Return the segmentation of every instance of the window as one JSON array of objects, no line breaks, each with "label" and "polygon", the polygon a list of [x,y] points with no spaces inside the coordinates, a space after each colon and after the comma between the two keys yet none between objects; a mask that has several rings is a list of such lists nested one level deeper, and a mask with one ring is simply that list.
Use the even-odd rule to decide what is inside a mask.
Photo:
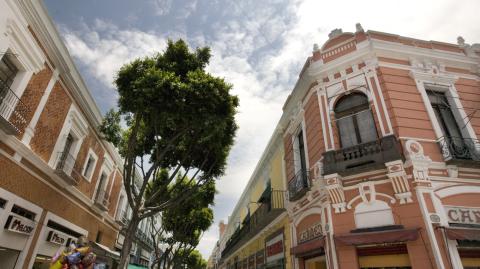
[{"label": "window", "polygon": [[68,134],[63,150],[61,153],[59,161],[57,164],[57,169],[61,169],[65,168],[65,166],[70,164],[73,161],[71,160],[70,159],[71,155],[70,154],[71,149],[74,142],[74,139],[72,135],[70,134]]},{"label": "window", "polygon": [[89,156],[86,163],[83,174],[83,176],[89,180],[90,180],[92,173],[93,173],[95,161],[96,161],[93,155],[89,154]]},{"label": "window", "polygon": [[[0,64],[0,79],[3,85],[1,86],[6,86],[7,88],[11,87],[16,76],[19,70],[18,69],[9,58],[8,56],[4,56],[1,61]],[[3,88],[2,91],[3,93]]]},{"label": "window", "polygon": [[299,170],[305,172],[306,170],[305,148],[303,136],[303,132],[302,130],[296,135],[295,140],[294,147],[295,147],[294,151],[295,159],[295,168],[296,174]]},{"label": "window", "polygon": [[344,148],[349,147],[368,142],[377,140],[377,133],[373,117],[369,105],[368,99],[363,93],[352,93],[341,98],[335,106],[334,111],[340,139],[341,147]]},{"label": "window", "polygon": [[23,217],[24,217],[33,221],[35,220],[35,218],[36,214],[15,204],[12,208],[11,211],[11,212]]},{"label": "window", "polygon": [[462,134],[457,122],[453,114],[449,104],[445,95],[443,92],[439,92],[427,90],[427,94],[435,114],[435,116],[440,126],[443,136],[451,140],[454,145],[460,147],[464,147],[463,143]]}]

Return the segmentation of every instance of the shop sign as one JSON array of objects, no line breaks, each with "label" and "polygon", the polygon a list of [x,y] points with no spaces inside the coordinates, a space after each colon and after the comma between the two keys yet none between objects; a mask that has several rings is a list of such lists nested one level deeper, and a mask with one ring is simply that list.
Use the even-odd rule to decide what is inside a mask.
[{"label": "shop sign", "polygon": [[448,219],[450,223],[475,224],[480,224],[480,208],[455,207],[453,206],[447,206],[445,207]]},{"label": "shop sign", "polygon": [[302,231],[301,232],[299,238],[299,243],[302,243],[321,236],[322,234],[322,226],[321,222],[317,222],[319,223],[316,223]]},{"label": "shop sign", "polygon": [[273,261],[280,259],[284,257],[283,234],[284,233],[281,233],[273,238],[266,242],[266,259],[267,263]]},{"label": "shop sign", "polygon": [[35,225],[34,221],[24,218],[18,217],[14,215],[10,215],[6,223],[5,228],[6,229],[10,231],[23,234],[28,235],[34,230]]},{"label": "shop sign", "polygon": [[62,245],[66,245],[67,242],[69,238],[68,235],[64,234],[54,230],[52,230],[48,233],[47,240],[47,241],[55,244]]}]

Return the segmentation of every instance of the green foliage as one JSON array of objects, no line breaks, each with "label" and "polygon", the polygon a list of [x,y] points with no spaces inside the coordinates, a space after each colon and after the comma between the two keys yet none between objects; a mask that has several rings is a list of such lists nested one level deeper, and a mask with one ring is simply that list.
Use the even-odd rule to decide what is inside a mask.
[{"label": "green foliage", "polygon": [[190,252],[184,251],[182,249],[178,255],[182,258],[178,260],[181,262],[179,262],[174,264],[173,268],[176,269],[184,269],[186,264],[186,268],[191,269],[206,269],[207,267],[207,262],[202,256],[198,250],[194,250]]},{"label": "green foliage", "polygon": [[[233,141],[237,127],[234,117],[239,102],[237,97],[230,95],[231,85],[225,82],[224,79],[215,77],[203,70],[210,58],[210,48],[199,48],[193,53],[189,51],[187,44],[182,40],[176,42],[169,41],[167,48],[163,54],[136,60],[123,66],[118,73],[115,82],[119,95],[119,112],[109,112],[108,117],[101,128],[104,132],[106,138],[120,148],[120,152],[124,155],[128,155],[127,144],[128,138],[133,135],[131,131],[119,139],[117,126],[119,126],[119,114],[127,118],[127,125],[130,131],[136,122],[135,115],[142,122],[137,135],[136,147],[132,150],[137,156],[144,155],[150,155],[152,162],[158,161],[163,168],[173,167],[180,163],[184,167],[198,167],[207,168],[209,176],[218,176],[223,174],[227,156]],[[173,139],[176,145],[160,158],[156,159],[157,153],[165,149],[170,145]]]},{"label": "green foliage", "polygon": [[[213,205],[215,191],[215,181],[209,181],[208,183],[200,187],[181,203],[176,204],[176,206],[169,208],[162,213],[162,223],[163,229],[171,236],[164,239],[168,243],[182,243],[185,245],[194,247],[198,244],[201,234],[209,228],[213,223],[213,212],[209,205]],[[182,183],[175,183],[176,189],[172,191],[174,196],[179,195],[175,192],[181,192],[185,189],[190,189],[194,183],[189,183],[185,179]]]}]

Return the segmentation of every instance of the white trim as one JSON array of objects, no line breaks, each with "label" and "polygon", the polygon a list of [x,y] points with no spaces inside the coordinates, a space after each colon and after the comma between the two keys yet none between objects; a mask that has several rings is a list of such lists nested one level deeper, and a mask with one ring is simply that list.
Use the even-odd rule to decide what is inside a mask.
[{"label": "white trim", "polygon": [[439,190],[435,191],[435,193],[438,197],[443,198],[459,194],[471,193],[472,194],[480,194],[480,186],[472,185],[462,185],[458,186],[454,186],[443,188]]},{"label": "white trim", "polygon": [[[98,157],[95,153],[91,148],[89,148],[87,156],[82,167],[81,174],[84,179],[89,182],[91,182],[97,163],[98,159]],[[90,175],[86,176],[85,173],[85,169],[88,167],[86,167],[90,158],[91,156],[94,160],[93,164],[91,168]]]},{"label": "white trim", "polygon": [[68,134],[71,134],[75,140],[70,152],[71,155],[76,159],[81,146],[84,139],[88,133],[88,126],[86,122],[73,104],[72,104],[68,112],[60,133],[58,137],[48,163],[51,167],[55,167],[58,160],[59,154],[65,145]]},{"label": "white trim", "polygon": [[[367,82],[367,84],[370,90],[372,96],[371,97],[373,100],[378,120],[382,134],[382,136],[386,136],[387,134],[386,130],[385,130],[382,118],[378,104],[375,96],[378,94],[374,92],[374,89],[371,83],[370,79],[375,76],[374,74],[369,76],[368,77],[366,73],[365,75],[365,78]],[[382,98],[383,97],[379,95],[379,99],[384,100],[380,98]]]},{"label": "white trim", "polygon": [[436,265],[438,269],[443,269],[445,268],[443,262],[443,261],[437,240],[436,241],[436,236],[432,226],[432,224],[429,216],[430,216],[425,202],[423,193],[429,193],[429,191],[424,191],[421,189],[417,188],[416,190],[417,198],[424,222],[427,234],[432,248],[432,252],[435,260]]},{"label": "white trim", "polygon": [[[0,187],[0,197],[8,201],[7,202],[5,208],[0,210],[1,228],[2,230],[0,234],[7,233],[6,235],[15,238],[16,235],[8,234],[9,232],[4,231],[3,226],[7,216],[11,214],[11,210],[14,204],[15,204],[32,212],[36,214],[34,220],[36,224],[34,229],[28,236],[28,238],[23,235],[24,239],[24,244],[23,249],[21,248],[19,249],[20,253],[17,259],[17,262],[14,269],[18,269],[22,268],[28,251],[32,243],[34,235],[39,227],[41,228],[41,225],[37,222],[40,220],[43,210],[42,208],[20,197],[15,194],[8,191]],[[13,246],[21,242],[18,240],[9,240],[10,248],[13,248]],[[15,249],[18,250],[18,246],[15,246]]]},{"label": "white trim", "polygon": [[33,138],[36,126],[39,120],[40,116],[44,109],[52,90],[58,79],[58,70],[54,70],[51,78],[36,108],[32,118],[29,124],[25,130],[25,132],[22,138],[22,142],[29,147],[30,147],[30,143],[32,138]]},{"label": "white trim", "polygon": [[[321,120],[323,137],[325,150],[329,149],[328,148],[328,139],[326,131],[326,126],[324,116],[324,109],[323,105],[321,101],[321,96],[324,96],[325,99],[326,97],[325,91],[326,92],[325,88],[322,88],[322,93],[320,93],[320,89],[318,87],[317,89],[317,97],[318,101],[319,109]],[[328,113],[325,109],[325,114],[329,114]]]}]

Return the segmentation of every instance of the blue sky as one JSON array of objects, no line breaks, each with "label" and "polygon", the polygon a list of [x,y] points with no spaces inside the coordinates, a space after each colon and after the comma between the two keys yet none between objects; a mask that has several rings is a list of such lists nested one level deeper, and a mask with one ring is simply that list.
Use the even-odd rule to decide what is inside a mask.
[{"label": "blue sky", "polygon": [[[211,73],[225,78],[234,85],[233,92],[240,97],[240,107],[237,119],[240,127],[236,141],[229,158],[227,173],[217,184],[219,192],[216,199],[215,212],[215,221],[227,220],[251,174],[282,112],[282,105],[295,83],[304,62],[311,52],[314,43],[323,44],[332,28],[341,28],[345,31],[355,31],[355,23],[360,22],[366,30],[374,30],[393,33],[423,39],[456,43],[457,36],[462,35],[468,43],[480,43],[479,0],[459,1],[451,0],[421,1],[382,1],[258,0],[104,0],[44,0],[44,1],[81,73],[103,112],[116,105],[116,95],[112,83],[116,70],[125,63],[137,57],[149,55],[163,50],[167,39],[184,38],[192,47],[210,46],[214,55],[208,68]],[[218,237],[218,228],[215,224],[204,236],[198,248],[207,259]]]}]

